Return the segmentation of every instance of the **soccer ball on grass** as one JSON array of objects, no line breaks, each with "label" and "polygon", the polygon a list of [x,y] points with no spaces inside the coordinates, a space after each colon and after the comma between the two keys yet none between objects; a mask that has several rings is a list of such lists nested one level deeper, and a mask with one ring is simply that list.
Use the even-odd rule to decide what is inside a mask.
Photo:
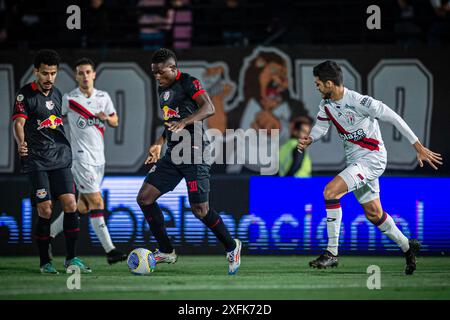
[{"label": "soccer ball on grass", "polygon": [[132,274],[139,275],[146,275],[151,274],[154,270],[156,265],[156,261],[153,254],[150,250],[143,248],[138,248],[131,251],[128,256],[127,260],[127,264]]}]

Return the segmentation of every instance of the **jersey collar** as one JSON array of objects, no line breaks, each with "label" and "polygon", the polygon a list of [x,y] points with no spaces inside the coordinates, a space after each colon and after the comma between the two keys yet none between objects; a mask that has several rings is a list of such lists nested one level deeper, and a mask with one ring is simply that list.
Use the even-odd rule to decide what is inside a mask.
[{"label": "jersey collar", "polygon": [[75,89],[77,89],[77,93],[82,96],[82,97],[86,99],[90,99],[94,97],[96,95],[97,91],[97,90],[94,86],[92,94],[90,97],[86,97],[84,93],[81,90],[79,86]]},{"label": "jersey collar", "polygon": [[181,73],[179,69],[177,69],[177,75],[175,79],[175,80],[179,80],[179,79],[181,75]]}]

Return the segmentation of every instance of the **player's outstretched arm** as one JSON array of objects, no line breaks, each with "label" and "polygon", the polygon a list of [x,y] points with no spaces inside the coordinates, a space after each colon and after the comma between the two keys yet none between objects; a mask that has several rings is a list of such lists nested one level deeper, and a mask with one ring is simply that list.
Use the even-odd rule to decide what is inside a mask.
[{"label": "player's outstretched arm", "polygon": [[159,160],[160,158],[161,150],[162,146],[165,142],[165,138],[163,134],[158,140],[156,140],[154,144],[152,144],[149,148],[149,154],[147,158],[144,163],[145,164],[150,164],[155,162]]},{"label": "player's outstretched arm", "polygon": [[413,145],[416,150],[417,154],[417,158],[419,162],[420,167],[423,167],[423,163],[424,161],[428,162],[431,167],[436,170],[438,170],[437,165],[437,164],[442,165],[443,163],[443,159],[441,155],[441,154],[436,153],[423,146],[420,142],[420,140],[413,144]]},{"label": "player's outstretched arm", "polygon": [[175,132],[179,131],[183,129],[188,125],[190,125],[197,121],[202,121],[207,118],[215,114],[215,108],[209,96],[206,92],[201,93],[203,94],[198,95],[195,99],[199,107],[197,111],[188,117],[176,122],[166,122],[165,124],[169,130]]},{"label": "player's outstretched arm", "polygon": [[404,120],[394,111],[385,104],[380,104],[379,113],[378,119],[388,122],[394,125],[396,129],[400,131],[403,136],[407,138],[409,142],[413,145],[417,153],[417,158],[419,162],[420,167],[423,167],[423,161],[428,162],[433,169],[437,170],[437,164],[441,165],[443,164],[441,154],[436,153],[423,146],[417,137]]}]

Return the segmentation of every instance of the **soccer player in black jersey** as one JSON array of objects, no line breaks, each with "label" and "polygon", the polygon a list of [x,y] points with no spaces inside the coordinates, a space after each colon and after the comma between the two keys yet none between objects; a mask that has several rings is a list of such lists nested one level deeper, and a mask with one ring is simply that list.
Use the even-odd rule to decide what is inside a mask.
[{"label": "soccer player in black jersey", "polygon": [[51,274],[58,273],[53,265],[49,254],[50,238],[50,222],[52,211],[52,199],[60,201],[64,214],[64,228],[66,243],[66,254],[65,269],[76,265],[83,273],[92,271],[76,255],[76,243],[79,230],[79,221],[75,197],[75,189],[71,170],[72,160],[71,147],[64,133],[61,110],[62,93],[54,85],[60,60],[58,53],[52,50],[39,50],[34,58],[34,74],[37,80],[26,85],[20,89],[16,96],[12,118],[14,122],[13,129],[17,144],[23,172],[27,174],[30,182],[32,203],[36,205],[38,216],[35,227],[34,235],[38,246],[40,258],[40,269],[42,273]]},{"label": "soccer player in black jersey", "polygon": [[[164,224],[164,216],[156,201],[160,196],[174,189],[184,177],[186,180],[190,205],[193,213],[199,219],[212,231],[225,248],[229,265],[228,274],[233,275],[238,271],[240,264],[241,241],[232,238],[226,226],[218,213],[209,206],[209,192],[210,188],[209,177],[210,165],[201,152],[201,159],[195,155],[195,150],[202,150],[210,144],[203,132],[203,127],[199,130],[194,130],[194,122],[197,129],[201,121],[213,115],[216,110],[208,94],[202,87],[199,80],[186,73],[181,73],[177,66],[177,59],[174,53],[170,50],[163,48],[155,52],[152,58],[151,65],[152,72],[159,85],[158,90],[160,107],[163,113],[166,128],[163,134],[149,149],[149,155],[144,164],[154,164],[146,177],[137,197],[137,201],[159,246],[155,253],[156,263],[176,263],[177,256],[169,240]],[[174,151],[183,141],[178,142],[173,137],[175,132],[179,132],[184,129],[191,137],[189,148],[193,149],[194,156],[181,163],[174,161]],[[161,147],[166,141],[168,147],[164,156],[160,159]],[[193,136],[201,132],[200,140]]]}]

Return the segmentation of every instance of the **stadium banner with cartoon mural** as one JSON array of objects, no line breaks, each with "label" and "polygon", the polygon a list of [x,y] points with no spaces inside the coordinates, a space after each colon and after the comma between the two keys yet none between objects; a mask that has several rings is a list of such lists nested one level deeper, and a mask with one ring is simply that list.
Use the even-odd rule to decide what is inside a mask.
[{"label": "stadium banner with cartoon mural", "polygon": [[[450,52],[446,50],[417,50],[409,54],[395,48],[342,48],[310,47],[306,48],[266,47],[243,48],[211,48],[206,51],[192,49],[178,53],[180,71],[189,73],[198,78],[211,97],[216,109],[215,115],[205,120],[206,127],[222,134],[214,136],[219,147],[214,150],[213,173],[259,175],[263,162],[258,154],[254,162],[248,161],[254,156],[244,144],[244,164],[233,160],[238,146],[235,135],[226,135],[231,130],[264,129],[267,133],[259,133],[255,140],[244,143],[260,143],[261,136],[265,134],[267,143],[271,143],[272,133],[279,129],[277,140],[279,147],[290,138],[292,122],[308,116],[314,121],[321,98],[314,85],[312,71],[313,66],[327,59],[336,60],[342,67],[345,86],[381,100],[402,116],[425,145],[445,155],[450,153],[448,122],[450,111],[446,97],[448,74],[438,61],[446,61]],[[97,64],[97,75],[95,86],[109,92],[121,119],[118,130],[107,130],[105,134],[106,158],[106,172],[122,174],[145,174],[149,167],[143,165],[149,145],[161,134],[164,127],[163,111],[158,108],[155,80],[150,73],[151,51],[61,51],[63,59],[56,82],[57,87],[63,92],[68,92],[76,86],[72,68],[74,61],[83,56],[91,57]],[[3,51],[0,55],[0,101],[4,115],[0,120],[1,139],[0,172],[14,174],[20,171],[11,130],[11,117],[16,91],[24,84],[33,80],[32,51],[22,53]],[[395,128],[388,124],[381,123],[381,128],[388,153],[387,173],[422,174],[432,174],[431,168],[419,169],[414,150]],[[345,165],[344,152],[335,129],[331,129],[326,136],[309,150],[314,174],[342,170]],[[437,174],[450,174],[450,165],[445,162]],[[351,115],[344,115],[348,122],[352,119]]]}]

